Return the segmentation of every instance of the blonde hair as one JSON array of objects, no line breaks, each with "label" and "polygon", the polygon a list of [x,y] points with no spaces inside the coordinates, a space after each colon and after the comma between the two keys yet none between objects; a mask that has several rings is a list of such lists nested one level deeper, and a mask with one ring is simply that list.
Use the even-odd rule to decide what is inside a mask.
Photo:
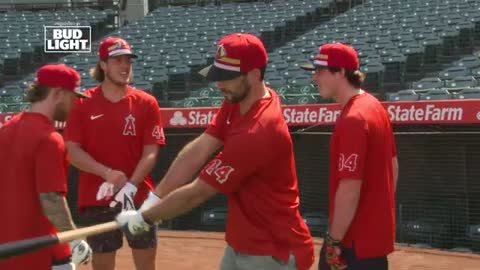
[{"label": "blonde hair", "polygon": [[33,83],[28,86],[28,87],[26,91],[26,95],[25,98],[27,102],[33,103],[45,100],[48,96],[50,92],[51,88],[50,88],[46,86],[38,86],[37,84]]},{"label": "blonde hair", "polygon": [[101,67],[100,64],[100,62],[98,62],[94,68],[91,68],[89,72],[90,76],[98,82],[100,83],[104,81],[105,77],[105,73]]}]

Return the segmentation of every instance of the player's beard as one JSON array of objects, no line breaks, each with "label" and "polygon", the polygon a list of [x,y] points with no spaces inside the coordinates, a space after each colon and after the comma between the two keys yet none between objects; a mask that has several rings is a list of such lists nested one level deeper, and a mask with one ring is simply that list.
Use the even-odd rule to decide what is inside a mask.
[{"label": "player's beard", "polygon": [[[238,91],[234,92],[231,92],[227,90],[228,95],[225,95],[225,98],[228,102],[233,103],[238,103],[244,100],[248,95],[250,93],[251,87],[248,82],[247,79],[244,78],[238,88]],[[224,92],[225,94],[225,89]]]},{"label": "player's beard", "polygon": [[[116,79],[114,75],[112,75],[110,71],[105,72],[105,77],[112,83],[118,86],[122,86],[121,87],[128,85],[131,81],[132,77],[132,72],[130,68],[128,80],[126,82],[121,79]],[[121,76],[120,74],[119,76]]]},{"label": "player's beard", "polygon": [[62,122],[67,120],[68,114],[67,107],[66,109],[66,104],[62,102],[60,102],[55,106],[53,118],[56,121]]}]

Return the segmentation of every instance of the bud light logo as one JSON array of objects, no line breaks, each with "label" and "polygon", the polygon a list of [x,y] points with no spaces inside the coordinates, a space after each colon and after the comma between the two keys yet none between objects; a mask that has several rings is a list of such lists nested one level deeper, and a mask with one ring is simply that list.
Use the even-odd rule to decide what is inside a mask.
[{"label": "bud light logo", "polygon": [[91,53],[91,26],[79,26],[59,25],[57,26],[44,26],[44,38],[45,36],[44,45],[44,49],[45,53]]}]

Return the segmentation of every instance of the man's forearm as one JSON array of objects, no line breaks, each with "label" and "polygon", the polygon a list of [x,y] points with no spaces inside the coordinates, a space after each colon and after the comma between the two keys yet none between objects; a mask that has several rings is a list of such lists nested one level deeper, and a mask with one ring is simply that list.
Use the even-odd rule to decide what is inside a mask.
[{"label": "man's forearm", "polygon": [[162,203],[156,205],[148,209],[143,212],[143,217],[151,221],[166,220],[174,218],[185,213],[186,213],[200,204],[210,196],[205,196],[199,195],[194,193],[193,183],[189,184],[177,189],[169,194],[163,199]]},{"label": "man's forearm", "polygon": [[394,191],[396,191],[397,186],[398,174],[399,168],[398,161],[397,157],[394,157],[392,160],[393,177],[394,183]]},{"label": "man's forearm", "polygon": [[147,155],[141,158],[134,172],[130,178],[131,182],[135,185],[137,186],[144,181],[145,177],[151,172],[155,164],[156,160],[156,155],[152,154],[153,155]]},{"label": "man's forearm", "polygon": [[71,163],[77,168],[82,171],[97,175],[103,178],[106,178],[106,174],[110,168],[98,162],[89,154],[79,146],[75,145],[67,145]]},{"label": "man's forearm", "polygon": [[[353,191],[351,188],[344,185],[346,182],[340,184],[335,196],[335,204],[332,223],[329,229],[329,235],[336,240],[342,240],[346,233],[355,215],[358,206],[358,202],[360,197],[360,190],[358,187],[358,192]],[[359,180],[340,180],[343,181],[361,181]],[[351,182],[351,184],[358,184],[360,183]]]},{"label": "man's forearm", "polygon": [[65,198],[62,194],[55,192],[51,192],[47,193],[40,193],[40,199],[43,211],[49,220],[55,227],[59,231],[65,231],[72,230],[76,228],[72,219],[71,214],[69,209]]},{"label": "man's forearm", "polygon": [[181,186],[194,179],[195,176],[198,172],[205,164],[210,156],[205,155],[201,150],[197,149],[195,142],[191,142],[182,149],[173,162],[169,168],[166,174],[160,182],[157,187],[155,191],[156,195],[162,198],[164,197],[177,188]]}]

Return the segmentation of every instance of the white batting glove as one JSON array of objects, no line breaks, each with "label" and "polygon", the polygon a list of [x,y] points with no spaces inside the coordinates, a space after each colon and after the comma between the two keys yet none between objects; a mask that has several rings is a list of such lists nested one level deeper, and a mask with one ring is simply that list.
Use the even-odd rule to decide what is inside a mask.
[{"label": "white batting glove", "polygon": [[109,199],[113,196],[114,192],[114,185],[110,183],[106,182],[104,182],[99,188],[96,197],[97,200]]},{"label": "white batting glove", "polygon": [[139,210],[140,211],[144,211],[152,207],[157,204],[158,204],[163,200],[157,196],[154,192],[149,192],[147,199],[144,201]]},{"label": "white batting glove", "polygon": [[135,210],[134,201],[134,197],[137,191],[137,187],[129,182],[127,182],[116,194],[113,201],[110,203],[110,207],[114,207],[120,203],[122,206],[122,211],[133,210]]},{"label": "white batting glove", "polygon": [[142,234],[149,231],[151,226],[151,224],[147,223],[144,219],[141,212],[133,210],[128,210],[130,211],[124,211],[119,214],[116,218],[117,223],[121,226],[123,226],[127,225],[127,227],[129,231],[132,235],[137,235]]},{"label": "white batting glove", "polygon": [[74,240],[69,243],[72,253],[72,262],[77,265],[84,264],[86,264],[91,261],[92,257],[92,251],[90,247],[86,241],[82,240]]}]

